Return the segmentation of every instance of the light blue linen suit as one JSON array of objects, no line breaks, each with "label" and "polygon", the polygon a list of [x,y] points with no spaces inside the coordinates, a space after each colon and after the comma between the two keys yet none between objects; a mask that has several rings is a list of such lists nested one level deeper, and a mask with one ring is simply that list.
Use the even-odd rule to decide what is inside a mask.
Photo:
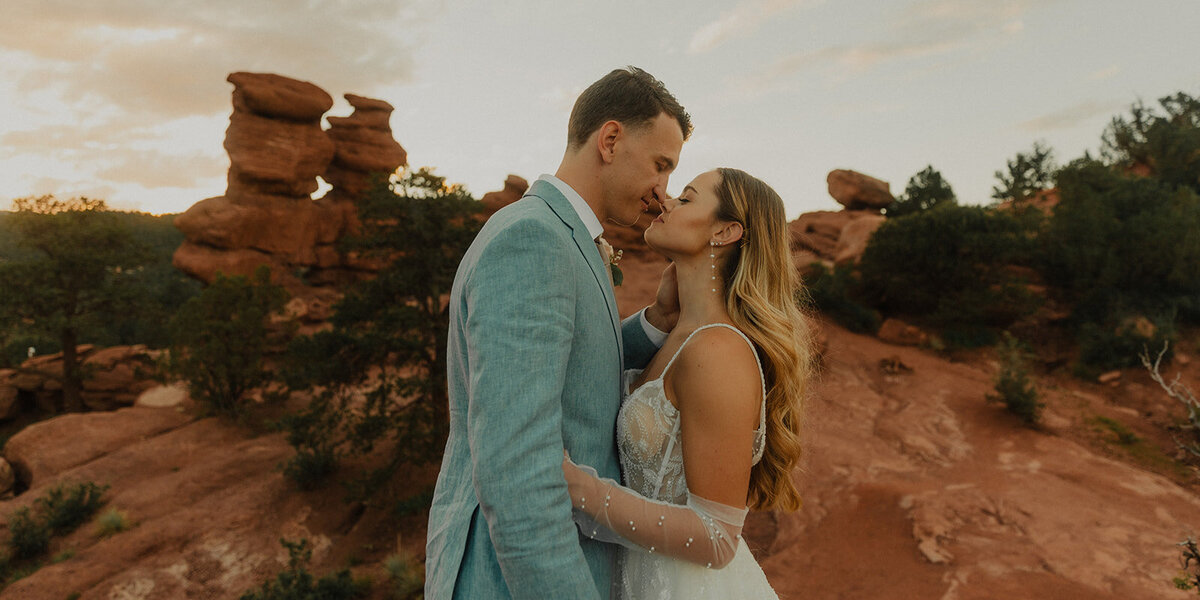
[{"label": "light blue linen suit", "polygon": [[431,600],[468,599],[608,599],[614,549],[579,536],[571,517],[571,506],[561,468],[564,447],[576,462],[596,467],[602,477],[620,479],[615,437],[622,368],[643,367],[655,350],[636,315],[620,323],[606,263],[572,205],[550,182],[538,180],[523,199],[490,217],[462,260],[451,292],[448,355],[450,432],[430,512],[427,547],[425,598]]}]

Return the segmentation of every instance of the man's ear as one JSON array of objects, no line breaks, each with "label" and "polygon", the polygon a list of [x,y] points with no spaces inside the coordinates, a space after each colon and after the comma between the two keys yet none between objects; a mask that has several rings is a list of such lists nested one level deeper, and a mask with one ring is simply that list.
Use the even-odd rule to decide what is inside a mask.
[{"label": "man's ear", "polygon": [[744,232],[743,225],[735,221],[724,223],[724,224],[714,235],[714,241],[723,246],[734,243],[742,239]]},{"label": "man's ear", "polygon": [[613,160],[615,156],[615,147],[617,142],[623,134],[623,128],[621,124],[615,120],[611,120],[606,122],[599,128],[596,141],[597,149],[600,155],[601,161],[606,164],[610,164]]}]

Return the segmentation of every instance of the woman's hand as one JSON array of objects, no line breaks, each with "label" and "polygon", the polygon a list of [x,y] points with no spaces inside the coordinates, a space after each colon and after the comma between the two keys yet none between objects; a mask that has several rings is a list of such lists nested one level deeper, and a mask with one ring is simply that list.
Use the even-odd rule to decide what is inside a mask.
[{"label": "woman's hand", "polygon": [[678,319],[680,309],[675,265],[672,261],[664,270],[662,274],[654,303],[646,311],[646,319],[650,324],[661,331],[670,332],[674,327]]},{"label": "woman's hand", "polygon": [[563,472],[568,486],[568,493],[571,499],[572,506],[576,508],[582,508],[586,503],[587,490],[591,488],[596,479],[582,469],[571,460],[565,449],[562,465]]}]

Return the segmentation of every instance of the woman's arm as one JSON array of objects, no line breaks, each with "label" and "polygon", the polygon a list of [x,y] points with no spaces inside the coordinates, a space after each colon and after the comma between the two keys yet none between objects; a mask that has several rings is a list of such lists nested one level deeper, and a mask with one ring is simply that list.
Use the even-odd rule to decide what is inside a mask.
[{"label": "woman's arm", "polygon": [[736,333],[719,327],[699,333],[682,351],[670,375],[667,387],[678,399],[683,437],[683,453],[689,491],[686,505],[676,505],[648,499],[614,481],[597,478],[590,469],[578,467],[567,458],[563,464],[569,491],[580,527],[585,535],[683,559],[700,565],[721,568],[733,558],[747,510],[745,505],[752,459],[754,430],[758,424],[761,385],[758,370],[751,348]]}]

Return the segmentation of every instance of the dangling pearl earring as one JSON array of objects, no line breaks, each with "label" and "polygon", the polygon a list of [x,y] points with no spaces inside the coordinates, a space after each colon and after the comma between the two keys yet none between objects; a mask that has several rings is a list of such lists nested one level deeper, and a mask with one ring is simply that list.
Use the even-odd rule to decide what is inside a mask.
[{"label": "dangling pearl earring", "polygon": [[717,292],[716,284],[717,276],[717,266],[715,260],[715,248],[718,244],[714,241],[710,241],[710,251],[711,267],[712,271],[711,275],[712,285],[712,292]]}]

